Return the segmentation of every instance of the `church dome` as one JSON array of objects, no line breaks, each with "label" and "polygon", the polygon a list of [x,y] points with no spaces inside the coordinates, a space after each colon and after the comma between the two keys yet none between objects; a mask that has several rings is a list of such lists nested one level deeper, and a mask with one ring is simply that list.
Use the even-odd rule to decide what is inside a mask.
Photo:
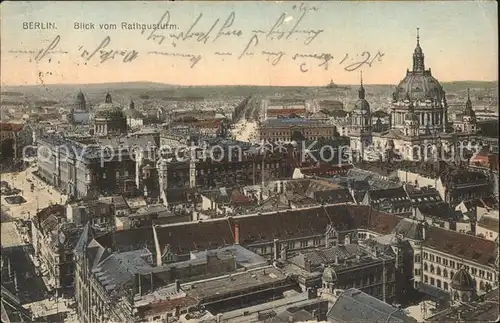
[{"label": "church dome", "polygon": [[101,103],[96,109],[94,113],[94,118],[115,119],[123,118],[124,116],[123,112],[120,106],[116,105],[112,103]]},{"label": "church dome", "polygon": [[409,96],[413,100],[419,100],[423,101],[432,100],[440,102],[445,98],[445,93],[440,83],[432,75],[430,69],[425,69],[423,50],[420,45],[419,29],[417,27],[417,43],[413,55],[413,70],[411,71],[407,70],[406,76],[399,84],[393,94],[393,101],[404,100]]},{"label": "church dome", "polygon": [[370,114],[370,106],[367,100],[365,99],[366,93],[363,83],[362,75],[362,71],[361,74],[361,78],[360,87],[358,91],[358,99],[355,104],[354,109],[354,113],[366,116]]},{"label": "church dome", "polygon": [[369,114],[370,112],[370,106],[367,100],[365,99],[359,99],[355,104],[354,109],[353,111],[358,114],[365,115]]},{"label": "church dome", "polygon": [[451,285],[451,287],[457,290],[474,290],[476,285],[475,282],[471,276],[466,270],[463,266],[459,271],[456,272],[452,278]]},{"label": "church dome", "polygon": [[330,283],[335,282],[337,281],[337,277],[336,273],[333,268],[329,267],[328,267],[324,270],[322,278],[323,282]]},{"label": "church dome", "polygon": [[422,100],[422,101],[430,99],[439,102],[444,98],[444,90],[440,84],[431,74],[430,70],[426,71],[420,72],[408,72],[406,76],[399,84],[396,89],[395,96],[396,99],[404,100],[408,95],[414,100]]}]

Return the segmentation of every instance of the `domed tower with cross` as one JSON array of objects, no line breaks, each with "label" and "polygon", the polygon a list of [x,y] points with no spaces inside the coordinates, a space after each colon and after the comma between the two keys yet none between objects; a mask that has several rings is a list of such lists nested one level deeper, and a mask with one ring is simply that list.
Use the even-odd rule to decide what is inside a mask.
[{"label": "domed tower with cross", "polygon": [[[410,102],[413,106],[413,112],[419,121],[419,134],[425,134],[430,132],[435,133],[445,132],[447,128],[447,104],[445,92],[439,82],[432,76],[431,69],[425,69],[425,57],[422,49],[420,43],[419,29],[417,27],[417,34],[416,45],[413,55],[413,71],[407,70],[405,78],[400,82],[392,96],[391,123],[391,128],[400,130],[404,132],[406,125],[406,116],[410,109]],[[411,98],[411,100],[406,99]]]},{"label": "domed tower with cross", "polygon": [[360,87],[358,91],[358,99],[351,114],[351,149],[362,157],[364,156],[364,151],[367,146],[371,145],[372,141],[372,118],[370,105],[366,99],[366,92],[363,83],[362,71],[360,74]]},{"label": "domed tower with cross", "polygon": [[470,89],[468,89],[468,97],[465,106],[464,112],[462,117],[463,127],[463,131],[468,133],[475,132],[476,130],[476,117],[475,112],[473,108],[472,103],[470,96]]}]

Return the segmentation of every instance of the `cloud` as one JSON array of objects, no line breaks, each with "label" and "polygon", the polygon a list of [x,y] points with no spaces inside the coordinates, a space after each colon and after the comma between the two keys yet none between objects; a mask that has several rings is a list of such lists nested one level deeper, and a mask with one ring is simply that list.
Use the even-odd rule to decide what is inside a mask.
[{"label": "cloud", "polygon": [[293,20],[295,18],[292,16],[287,16],[284,20],[285,23],[287,23]]}]

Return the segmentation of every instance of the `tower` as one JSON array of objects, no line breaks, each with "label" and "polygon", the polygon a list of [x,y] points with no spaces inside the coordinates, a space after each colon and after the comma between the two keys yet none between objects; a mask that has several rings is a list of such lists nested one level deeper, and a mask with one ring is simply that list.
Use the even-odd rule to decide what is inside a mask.
[{"label": "tower", "polygon": [[473,110],[472,103],[470,97],[470,89],[468,89],[468,98],[465,105],[465,108],[462,120],[463,122],[464,128],[464,132],[475,132],[476,130],[476,120],[475,111]]},{"label": "tower", "polygon": [[366,98],[366,92],[363,83],[362,71],[360,77],[360,87],[358,90],[358,99],[353,110],[351,124],[352,129],[351,144],[351,148],[358,156],[356,157],[364,157],[365,147],[371,145],[372,139],[372,119],[370,106]]},{"label": "tower", "polygon": [[424,56],[422,49],[420,46],[419,37],[419,28],[417,28],[417,42],[416,47],[413,54],[413,72],[417,72],[422,73],[425,71]]},{"label": "tower", "polygon": [[168,183],[168,163],[166,159],[164,158],[160,158],[157,164],[158,170],[160,195],[163,201],[164,206],[167,207],[168,205],[167,197]]},{"label": "tower", "polygon": [[190,188],[195,188],[196,186],[196,152],[194,147],[190,148],[192,149],[190,158],[189,163],[189,184]]}]

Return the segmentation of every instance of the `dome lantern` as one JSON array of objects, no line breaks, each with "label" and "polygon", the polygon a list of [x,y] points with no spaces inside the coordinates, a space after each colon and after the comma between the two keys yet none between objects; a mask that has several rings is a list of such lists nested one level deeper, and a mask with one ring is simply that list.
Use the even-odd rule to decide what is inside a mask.
[{"label": "dome lantern", "polygon": [[424,60],[424,56],[421,46],[420,48],[419,37],[419,28],[417,28],[417,42],[416,47],[414,51],[413,58],[413,72],[424,72],[425,68]]}]

